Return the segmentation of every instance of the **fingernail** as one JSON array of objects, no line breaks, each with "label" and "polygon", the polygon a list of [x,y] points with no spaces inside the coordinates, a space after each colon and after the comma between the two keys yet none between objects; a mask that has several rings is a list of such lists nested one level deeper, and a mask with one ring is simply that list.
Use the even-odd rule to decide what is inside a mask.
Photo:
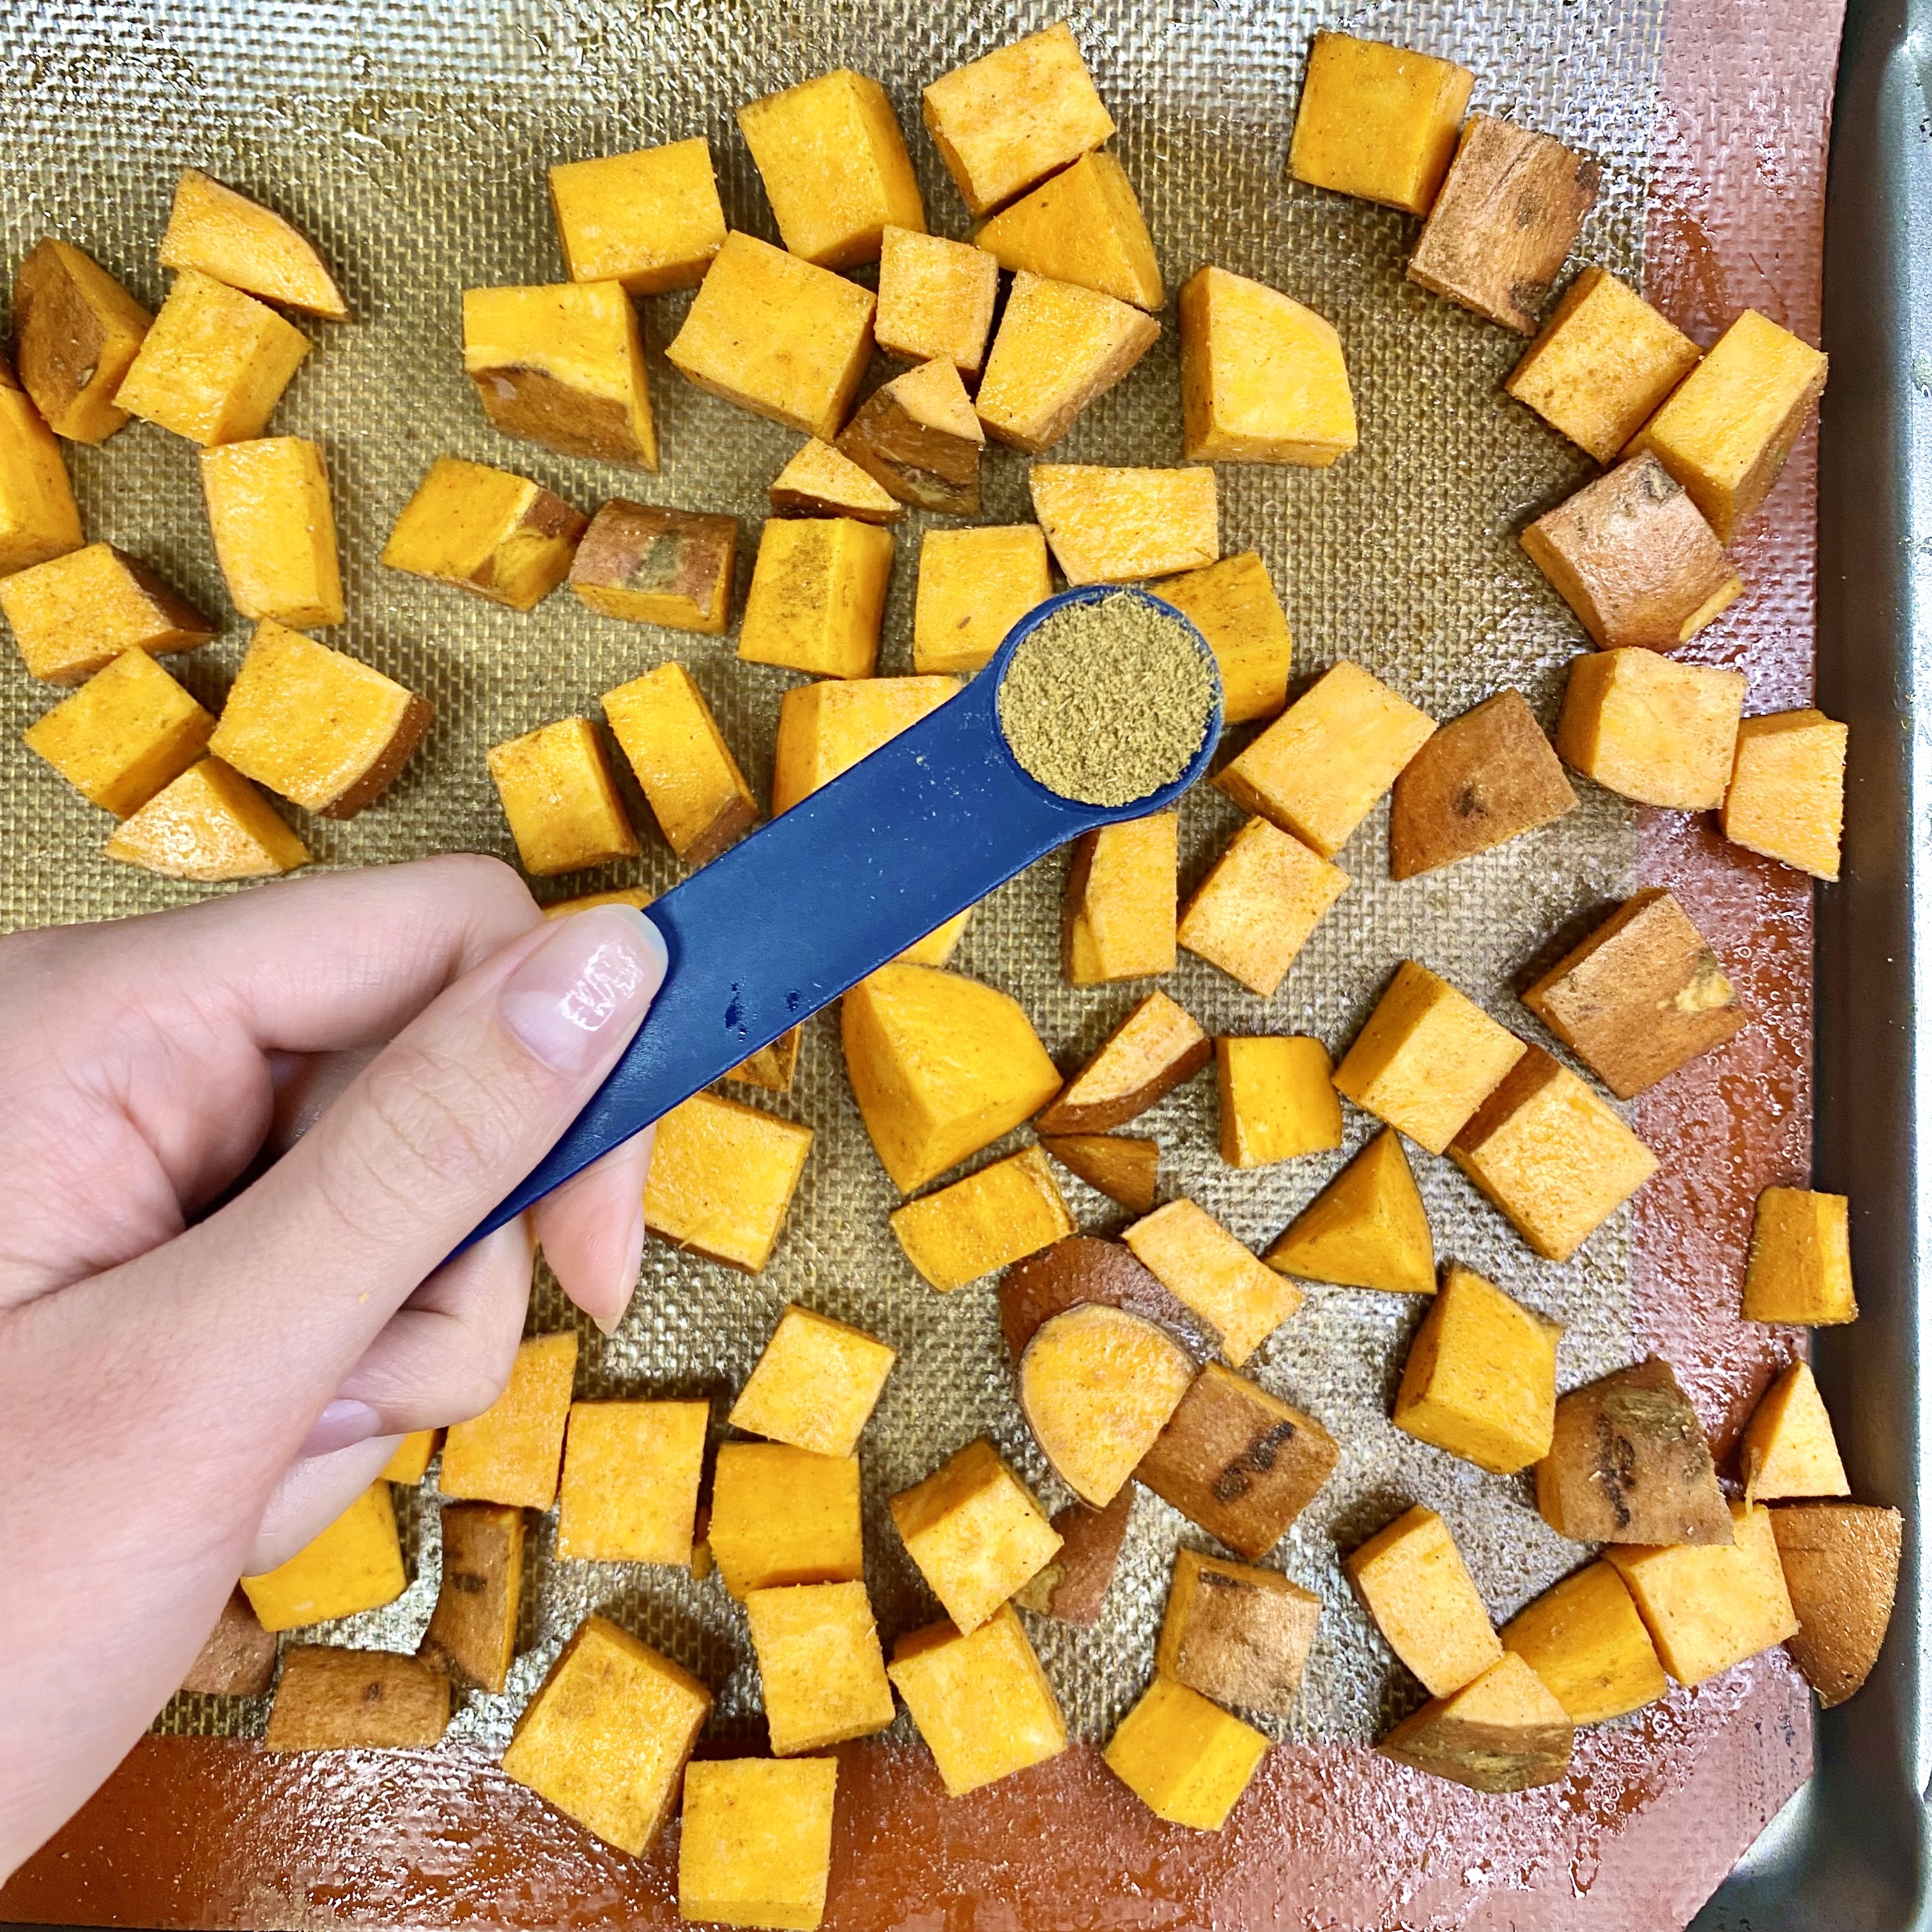
[{"label": "fingernail", "polygon": [[499,1005],[505,1024],[536,1058],[558,1073],[578,1076],[610,1059],[613,1042],[627,1041],[664,980],[668,958],[662,937],[642,913],[628,907],[596,908],[560,921],[555,931],[518,965],[502,987]]},{"label": "fingernail", "polygon": [[640,1203],[634,1216],[626,1243],[618,1277],[622,1299],[610,1318],[593,1318],[598,1328],[607,1337],[614,1336],[621,1325],[634,1298],[640,1269],[646,1235],[645,1222]]},{"label": "fingernail", "polygon": [[382,1418],[374,1408],[357,1400],[337,1398],[325,1406],[297,1454],[300,1459],[324,1455],[354,1445],[382,1432]]}]

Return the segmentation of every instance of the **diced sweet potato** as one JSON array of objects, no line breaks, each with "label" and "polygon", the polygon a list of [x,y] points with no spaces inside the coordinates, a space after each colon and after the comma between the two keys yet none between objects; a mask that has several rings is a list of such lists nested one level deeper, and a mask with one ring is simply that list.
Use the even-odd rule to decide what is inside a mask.
[{"label": "diced sweet potato", "polygon": [[556,1501],[578,1349],[574,1330],[528,1338],[520,1345],[504,1394],[482,1414],[451,1426],[446,1438],[438,1486],[442,1496],[548,1511]]},{"label": "diced sweet potato", "polygon": [[691,1563],[699,1489],[710,1414],[708,1402],[700,1400],[577,1402],[571,1406],[560,1480],[555,1553],[558,1558],[654,1564],[688,1568]]},{"label": "diced sweet potato", "polygon": [[488,751],[487,760],[524,867],[532,876],[547,877],[640,854],[642,850],[616,790],[604,744],[592,721],[579,717],[557,721]]},{"label": "diced sweet potato", "polygon": [[966,1445],[922,1481],[890,1498],[890,1510],[908,1553],[954,1624],[962,1634],[970,1634],[994,1616],[1012,1595],[1040,1570],[1058,1550],[1060,1540],[1034,1499],[983,1436]]},{"label": "diced sweet potato", "polygon": [[1014,1601],[1023,1608],[1080,1628],[1092,1628],[1098,1621],[1117,1566],[1132,1508],[1134,1490],[1125,1484],[1105,1509],[1097,1510],[1077,1502],[1055,1514],[1051,1527],[1062,1539],[1060,1548],[1049,1563],[1016,1593]]},{"label": "diced sweet potato", "polygon": [[1284,1718],[1292,1714],[1320,1615],[1321,1600],[1276,1571],[1235,1564],[1184,1547],[1177,1552],[1174,1572],[1156,1646],[1156,1671],[1222,1705],[1262,1710]]},{"label": "diced sweet potato", "polygon": [[1358,434],[1347,369],[1337,332],[1325,317],[1263,284],[1207,265],[1185,283],[1179,296],[1184,455],[1190,460],[1233,461],[1326,467],[1356,447]]},{"label": "diced sweet potato", "polygon": [[1436,1512],[1418,1504],[1406,1510],[1343,1559],[1342,1567],[1362,1604],[1394,1652],[1436,1699],[1448,1696],[1484,1675],[1504,1654],[1484,1605],[1445,1522]]},{"label": "diced sweet potato", "polygon": [[1160,337],[1158,320],[1113,296],[1023,270],[1016,275],[988,356],[974,406],[987,434],[998,442],[1036,454],[1060,440],[1082,410],[1128,374]]},{"label": "diced sweet potato", "polygon": [[1213,1354],[1217,1346],[1217,1334],[1174,1295],[1122,1243],[1092,1236],[1075,1234],[1006,1270],[998,1289],[1002,1330],[1010,1359],[1016,1369],[1034,1336],[1045,1322],[1069,1310],[1089,1305],[1120,1309],[1163,1328],[1198,1362]]},{"label": "diced sweet potato", "polygon": [[788,691],[782,699],[774,754],[773,815],[789,809],[860,761],[954,695],[960,688],[958,680],[947,676],[819,680]]},{"label": "diced sweet potato", "polygon": [[1843,820],[1847,728],[1813,708],[1742,719],[1720,819],[1724,836],[1732,842],[1828,881],[1838,878]]},{"label": "diced sweet potato", "polygon": [[113,399],[152,322],[152,316],[115,278],[78,248],[50,237],[30,249],[16,272],[13,295],[14,346],[20,383],[55,434],[92,445],[104,442],[130,418]]},{"label": "diced sweet potato", "polygon": [[1426,1703],[1397,1726],[1377,1746],[1384,1754],[1421,1771],[1490,1793],[1513,1792],[1560,1782],[1568,1768],[1574,1744],[1574,1728],[1562,1706],[1528,1664],[1514,1654],[1507,1654],[1473,1683],[1448,1698]]},{"label": "diced sweet potato", "polygon": [[998,291],[999,261],[984,248],[890,224],[882,229],[875,327],[877,346],[890,357],[918,362],[944,358],[967,376],[976,376],[982,368]]},{"label": "diced sweet potato", "polygon": [[907,510],[881,484],[830,443],[808,437],[771,484],[767,494],[773,512],[779,515],[838,517],[874,524],[892,524],[903,520]]},{"label": "diced sweet potato", "polygon": [[420,1484],[441,1442],[444,1431],[438,1428],[410,1432],[400,1438],[390,1459],[380,1473],[381,1480],[410,1487]]},{"label": "diced sweet potato", "polygon": [[[1436,1290],[1432,1234],[1398,1133],[1385,1127],[1306,1206],[1267,1251],[1264,1258],[1271,1268],[1300,1278],[1394,1292],[1431,1294]],[[1339,1144],[1341,1138],[1338,1107],[1334,1140],[1327,1144]]]},{"label": "diced sweet potato", "polygon": [[604,694],[602,702],[612,731],[646,796],[668,844],[687,866],[702,866],[736,840],[757,819],[757,802],[694,680],[682,665],[674,661]]},{"label": "diced sweet potato", "polygon": [[271,1752],[358,1748],[427,1749],[440,1741],[448,1723],[451,1686],[447,1675],[430,1664],[388,1652],[301,1644],[287,1650],[262,1744]]},{"label": "diced sweet potato", "polygon": [[1213,1052],[1211,1040],[1183,1009],[1163,992],[1155,991],[1142,1001],[1038,1118],[1036,1128],[1047,1135],[1104,1132],[1137,1117],[1206,1064]]},{"label": "diced sweet potato", "polygon": [[134,814],[202,756],[216,722],[146,651],[133,650],[116,659],[71,695],[30,725],[22,736],[26,746],[52,766],[88,800],[124,820]]},{"label": "diced sweet potato", "polygon": [[1791,1364],[1772,1383],[1747,1424],[1738,1444],[1738,1464],[1748,1501],[1846,1496],[1850,1489],[1827,1411],[1808,1364],[1801,1360]]},{"label": "diced sweet potato", "polygon": [[742,1600],[749,1591],[806,1584],[863,1581],[863,1558],[859,1462],[856,1456],[827,1456],[784,1444],[726,1442],[718,1449],[706,1538],[728,1594]]},{"label": "diced sweet potato", "polygon": [[212,1631],[182,1681],[181,1690],[192,1694],[226,1696],[259,1696],[268,1691],[273,1680],[278,1654],[276,1636],[265,1630],[238,1585],[231,1593]]},{"label": "diced sweet potato", "polygon": [[1856,1319],[1857,1314],[1849,1245],[1849,1206],[1847,1196],[1788,1187],[1766,1189],[1757,1199],[1743,1292],[1742,1313],[1748,1320],[1831,1326]]},{"label": "diced sweet potato", "polygon": [[1178,927],[1178,944],[1217,966],[1263,998],[1271,997],[1312,931],[1350,883],[1347,874],[1263,818],[1254,818],[1238,831],[1184,909]]},{"label": "diced sweet potato", "polygon": [[182,774],[122,824],[105,848],[106,856],[172,878],[216,883],[283,874],[309,862],[308,850],[254,785],[216,758],[204,758]]},{"label": "diced sweet potato", "polygon": [[1192,1201],[1183,1198],[1170,1202],[1126,1229],[1123,1238],[1138,1258],[1176,1297],[1220,1332],[1222,1353],[1238,1366],[1299,1307],[1304,1297],[1298,1286],[1267,1268],[1228,1232]]},{"label": "diced sweet potato", "polygon": [[1249,1168],[1341,1146],[1341,1108],[1332,1083],[1332,1064],[1323,1042],[1309,1036],[1222,1037],[1215,1040],[1221,1157],[1231,1166]]},{"label": "diced sweet potato", "polygon": [[1723,803],[1731,771],[1746,682],[1744,674],[1677,662],[1640,647],[1592,652],[1573,661],[1555,738],[1556,749],[1567,764],[1610,790],[1642,804],[1690,811],[1714,809]]},{"label": "diced sweet potato", "polygon": [[1222,685],[1224,722],[1229,725],[1278,714],[1285,706],[1293,650],[1289,629],[1269,575],[1258,554],[1250,550],[1160,583],[1154,592],[1194,623],[1216,656]]},{"label": "diced sweet potato", "polygon": [[458,1678],[494,1694],[503,1690],[514,1652],[521,1600],[524,1544],[524,1513],[514,1507],[477,1502],[450,1502],[441,1508],[442,1576],[436,1606],[418,1653],[424,1660]]},{"label": "diced sweet potato", "polygon": [[1504,1648],[1528,1663],[1576,1725],[1594,1724],[1630,1713],[1665,1696],[1668,1685],[1654,1645],[1628,1589],[1612,1564],[1599,1560],[1558,1582],[1517,1613],[1499,1632]]},{"label": "diced sweet potato", "polygon": [[1158,1145],[1153,1139],[1107,1134],[1042,1136],[1040,1144],[1051,1156],[1090,1185],[1133,1214],[1143,1216],[1152,1209],[1157,1190]]},{"label": "diced sweet potato", "polygon": [[445,456],[436,460],[399,518],[382,553],[382,562],[392,568],[459,587],[520,611],[533,609],[567,574],[589,520],[573,507],[528,478]]},{"label": "diced sweet potato", "polygon": [[726,239],[726,225],[707,142],[698,136],[639,151],[554,165],[549,169],[549,185],[561,248],[570,280],[586,284],[616,280],[634,297],[698,285]]},{"label": "diced sweet potato", "polygon": [[107,544],[95,542],[0,578],[0,604],[29,676],[61,686],[82,684],[130,650],[164,656],[194,650],[217,634],[217,626],[143,565]]},{"label": "diced sweet potato", "polygon": [[1109,1768],[1159,1818],[1198,1831],[1220,1831],[1268,1753],[1267,1737],[1172,1677],[1157,1675],[1147,1691],[1116,1729],[1102,1754]]},{"label": "diced sweet potato", "polygon": [[1052,593],[1045,534],[1035,524],[928,531],[922,539],[914,620],[914,664],[921,674],[953,672],[969,674],[986,663],[1018,620]]},{"label": "diced sweet potato", "polygon": [[826,1456],[851,1456],[896,1358],[896,1350],[862,1331],[794,1304],[788,1304],[728,1418],[733,1427]]},{"label": "diced sweet potato", "polygon": [[727,628],[737,541],[736,518],[646,506],[620,498],[604,502],[592,520],[571,563],[569,586],[586,607],[607,616],[714,635]]},{"label": "diced sweet potato", "polygon": [[770,1259],[812,1144],[813,1129],[709,1092],[700,1092],[671,1110],[659,1120],[644,1198],[646,1227],[662,1239],[748,1274],[759,1274]]},{"label": "diced sweet potato", "polygon": [[829,1881],[838,1765],[833,1757],[781,1761],[751,1759],[704,1761],[689,1766],[686,1772],[678,1858],[678,1911],[682,1919],[739,1925],[790,1928],[812,1932],[820,1924]]},{"label": "diced sweet potato", "polygon": [[541,908],[546,920],[567,917],[600,905],[622,904],[642,910],[652,903],[652,896],[647,887],[629,886],[585,894],[553,902]]},{"label": "diced sweet potato", "polygon": [[340,290],[312,243],[284,218],[198,170],[188,169],[178,178],[168,224],[158,251],[160,266],[173,270],[191,269],[269,302],[334,322],[350,319]]},{"label": "diced sweet potato", "polygon": [[1072,847],[1062,902],[1061,952],[1063,974],[1071,986],[1084,986],[1171,972],[1176,962],[1178,835],[1178,814],[1170,811],[1083,833]]},{"label": "diced sweet potato", "polygon": [[201,479],[215,550],[236,610],[245,618],[274,620],[292,626],[328,626],[341,623],[344,613],[334,518],[320,449],[306,439],[290,436],[224,444],[201,452]]},{"label": "diced sweet potato", "polygon": [[966,1636],[947,1622],[909,1633],[899,1638],[887,1673],[904,1699],[920,1736],[932,1750],[948,1795],[956,1798],[1057,1755],[1068,1742],[1065,1724],[1049,1682],[1013,1610],[1004,1605],[992,1618]]},{"label": "diced sweet potato", "polygon": [[741,626],[738,656],[745,662],[776,664],[817,676],[867,678],[873,674],[895,545],[890,530],[848,518],[774,519],[764,523]]},{"label": "diced sweet potato", "polygon": [[394,1602],[407,1586],[392,1501],[388,1484],[378,1480],[305,1546],[274,1570],[241,1578],[240,1586],[264,1630],[273,1633],[350,1616]]},{"label": "diced sweet potato", "polygon": [[1000,266],[1088,288],[1154,312],[1162,308],[1164,293],[1158,261],[1134,190],[1115,155],[1107,150],[1093,151],[986,222],[975,236],[979,248],[993,254]]},{"label": "diced sweet potato", "polygon": [[1310,52],[1289,156],[1289,173],[1315,186],[1384,203],[1418,215],[1427,214],[1456,152],[1457,137],[1474,80],[1473,73],[1447,60],[1384,44],[1327,31],[1316,32]]},{"label": "diced sweet potato", "polygon": [[0,578],[80,549],[85,542],[80,515],[58,442],[3,358],[0,358]]},{"label": "diced sweet potato", "polygon": [[1618,1098],[1629,1099],[1732,1036],[1748,1016],[1721,963],[1674,896],[1659,887],[1642,890],[1522,993],[1523,1004],[1579,1055]]},{"label": "diced sweet potato", "polygon": [[1044,1154],[1031,1148],[985,1167],[945,1188],[903,1205],[889,1217],[891,1228],[914,1268],[929,1285],[943,1292],[960,1288],[1072,1234],[1075,1226]]},{"label": "diced sweet potato", "polygon": [[1901,1552],[1902,1518],[1896,1509],[1852,1503],[1810,1502],[1775,1508],[1768,1514],[1798,1630],[1786,1640],[1786,1648],[1826,1708],[1842,1702],[1862,1686],[1876,1661],[1892,1615]]},{"label": "diced sweet potato", "polygon": [[1219,557],[1218,496],[1212,468],[1146,469],[1036,464],[1028,472],[1029,488],[1036,517],[1070,586],[1165,576],[1204,567]]},{"label": "diced sweet potato", "polygon": [[980,506],[980,458],[986,438],[956,367],[948,358],[929,361],[884,384],[868,399],[838,438],[837,449],[878,481],[891,495],[916,508],[956,515],[977,516]]},{"label": "diced sweet potato", "polygon": [[795,1027],[749,1056],[723,1076],[726,1079],[753,1085],[776,1092],[789,1092],[795,1076],[800,1042],[801,1028]]}]

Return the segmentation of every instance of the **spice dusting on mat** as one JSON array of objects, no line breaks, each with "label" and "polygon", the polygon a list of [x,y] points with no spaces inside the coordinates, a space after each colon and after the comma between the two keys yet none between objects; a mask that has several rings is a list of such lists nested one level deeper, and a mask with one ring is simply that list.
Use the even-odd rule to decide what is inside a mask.
[{"label": "spice dusting on mat", "polygon": [[1141,597],[1120,592],[1094,603],[1066,606],[1042,622],[1016,648],[998,692],[1001,730],[1018,764],[1034,778],[1063,796],[1100,806],[1120,806],[1148,796],[1180,776],[1200,748],[1214,706],[1213,686],[1201,650],[1179,620],[1163,615]]}]

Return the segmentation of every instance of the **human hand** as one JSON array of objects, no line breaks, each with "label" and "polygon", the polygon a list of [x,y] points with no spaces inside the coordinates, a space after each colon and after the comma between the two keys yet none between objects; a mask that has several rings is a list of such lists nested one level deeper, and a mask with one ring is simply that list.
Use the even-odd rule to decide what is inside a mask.
[{"label": "human hand", "polygon": [[[398,1434],[476,1414],[502,1390],[523,1325],[535,1238],[572,1298],[608,1329],[622,1316],[639,1270],[647,1135],[615,1151],[542,1204],[446,1267],[442,1258],[540,1159],[602,1081],[639,1024],[664,975],[663,943],[642,915],[614,906],[545,923],[514,874],[490,860],[454,856],[284,884],[148,918],[0,938],[0,1642],[9,1688],[0,1702],[0,1880],[59,1825],[130,1748],[184,1676],[238,1575],[274,1566],[331,1520],[382,1468]],[[280,1157],[224,1201],[265,1151]]]}]

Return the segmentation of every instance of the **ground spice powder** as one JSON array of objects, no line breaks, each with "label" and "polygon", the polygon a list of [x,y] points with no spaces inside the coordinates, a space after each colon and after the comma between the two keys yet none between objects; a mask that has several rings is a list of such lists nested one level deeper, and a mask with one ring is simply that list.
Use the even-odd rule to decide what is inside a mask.
[{"label": "ground spice powder", "polygon": [[1090,603],[1066,605],[1040,624],[1014,650],[998,694],[999,720],[1007,742],[1023,770],[1058,794],[1088,803],[1113,807],[1144,797],[1180,777],[1201,747],[1214,709],[1214,686],[1200,647],[1182,621],[1162,614],[1143,598],[1123,592]]}]

